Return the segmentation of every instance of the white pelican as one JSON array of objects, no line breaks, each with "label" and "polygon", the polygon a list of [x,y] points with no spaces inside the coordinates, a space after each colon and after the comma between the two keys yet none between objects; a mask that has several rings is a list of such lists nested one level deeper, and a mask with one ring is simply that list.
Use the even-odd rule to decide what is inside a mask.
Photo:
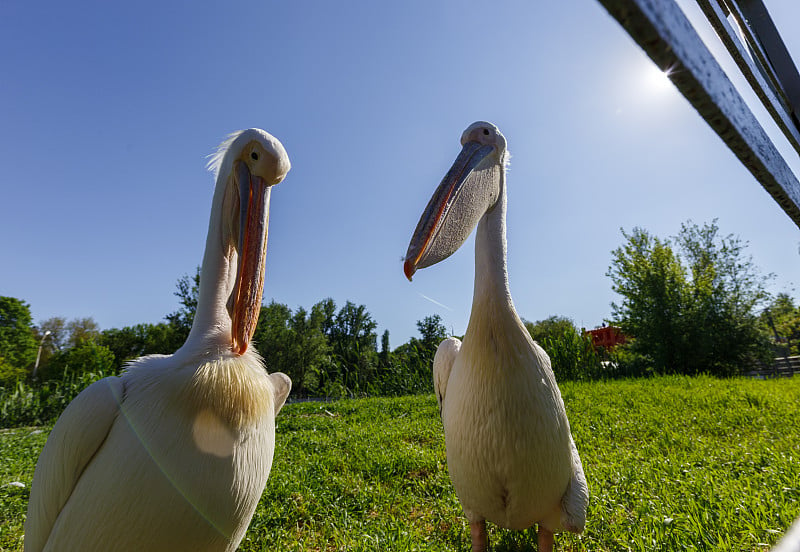
[{"label": "white pelican", "polygon": [[275,441],[275,417],[290,392],[291,382],[282,372],[268,375],[258,354],[248,347],[258,317],[263,289],[270,188],[284,179],[291,165],[281,142],[262,130],[251,129],[232,134],[219,148],[209,165],[217,175],[202,271],[196,316],[187,341],[174,355],[153,355],[134,360],[120,377],[104,378],[85,389],[65,410],[54,427],[39,458],[33,480],[25,529],[25,551],[234,551],[242,539],[267,480],[272,463]]},{"label": "white pelican", "polygon": [[476,225],[474,294],[470,319],[463,343],[452,337],[441,342],[434,359],[434,384],[443,422],[449,474],[470,525],[473,552],[487,550],[486,519],[509,529],[524,529],[538,523],[539,550],[552,550],[554,531],[565,529],[576,533],[584,530],[588,490],[579,455],[572,439],[564,405],[547,355],[532,339],[514,309],[509,289],[506,260],[506,167],[508,156],[505,138],[494,125],[476,121],[461,136],[462,151],[435,192],[419,222],[410,243],[403,269],[409,281],[417,269],[428,267],[450,256],[461,246]]}]

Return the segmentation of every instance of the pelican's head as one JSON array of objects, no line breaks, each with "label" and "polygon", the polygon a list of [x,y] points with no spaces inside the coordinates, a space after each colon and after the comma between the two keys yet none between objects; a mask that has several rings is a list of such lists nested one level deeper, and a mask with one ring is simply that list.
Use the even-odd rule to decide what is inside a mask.
[{"label": "pelican's head", "polygon": [[417,269],[428,267],[452,255],[464,242],[484,214],[495,206],[502,192],[504,170],[508,155],[505,138],[495,125],[482,121],[471,124],[461,135],[462,149],[452,166],[434,193],[421,217],[409,244],[404,263],[404,272],[409,281]]},{"label": "pelican's head", "polygon": [[231,134],[212,157],[209,167],[217,173],[217,187],[222,186],[221,225],[222,251],[232,264],[236,263],[234,284],[227,301],[227,311],[231,321],[231,349],[237,355],[244,354],[254,333],[260,309],[263,290],[269,214],[270,188],[284,179],[290,168],[290,162],[284,147],[275,137],[260,129],[249,129]]}]

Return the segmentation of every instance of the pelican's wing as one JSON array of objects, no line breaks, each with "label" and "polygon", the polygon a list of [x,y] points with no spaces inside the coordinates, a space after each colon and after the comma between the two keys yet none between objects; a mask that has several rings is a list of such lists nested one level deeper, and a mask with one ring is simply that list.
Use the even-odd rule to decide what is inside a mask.
[{"label": "pelican's wing", "polygon": [[124,392],[123,381],[117,377],[107,377],[87,387],[68,405],[53,428],[39,457],[34,474],[25,525],[24,548],[26,552],[39,552],[45,547],[57,518],[73,491],[85,468],[103,444],[117,416]]},{"label": "pelican's wing", "polygon": [[461,341],[453,337],[449,337],[441,342],[435,354],[433,365],[433,373],[434,387],[441,415],[446,393],[447,385],[451,370],[461,346]]},{"label": "pelican's wing", "polygon": [[771,552],[797,552],[800,548],[800,518],[798,518],[788,529],[781,539],[771,550]]},{"label": "pelican's wing", "polygon": [[285,374],[280,372],[276,372],[269,375],[273,387],[274,399],[274,415],[276,416],[284,404],[291,390],[292,384],[291,379]]},{"label": "pelican's wing", "polygon": [[583,531],[586,519],[586,512],[589,498],[587,482],[584,473],[579,455],[572,436],[570,434],[570,441],[573,471],[573,475],[569,482],[567,489],[561,500],[562,516],[562,524],[564,528],[572,532],[579,533]]}]

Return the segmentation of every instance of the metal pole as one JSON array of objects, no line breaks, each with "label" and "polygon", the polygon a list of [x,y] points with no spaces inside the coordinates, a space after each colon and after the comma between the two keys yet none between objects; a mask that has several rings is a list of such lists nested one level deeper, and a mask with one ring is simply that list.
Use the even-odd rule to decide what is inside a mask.
[{"label": "metal pole", "polygon": [[33,379],[36,379],[37,373],[44,341],[48,335],[50,335],[52,332],[48,330],[43,335],[40,341],[40,345],[39,346],[35,363],[32,376]]}]

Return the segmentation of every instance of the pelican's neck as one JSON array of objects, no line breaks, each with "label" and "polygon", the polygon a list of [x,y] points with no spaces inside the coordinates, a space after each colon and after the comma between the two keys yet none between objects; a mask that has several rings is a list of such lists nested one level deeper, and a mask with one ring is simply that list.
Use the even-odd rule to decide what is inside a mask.
[{"label": "pelican's neck", "polygon": [[216,184],[201,272],[197,308],[188,338],[181,349],[203,354],[229,351],[231,347],[231,318],[227,308],[227,303],[235,284],[237,256],[235,249],[227,238],[231,234],[224,226],[223,215],[227,208],[226,199],[227,178],[219,177]]},{"label": "pelican's neck", "polygon": [[506,217],[506,196],[504,188],[495,205],[483,215],[477,227],[475,242],[475,277],[473,301],[473,309],[477,303],[482,303],[487,301],[512,308],[508,279],[507,264]]},{"label": "pelican's neck", "polygon": [[484,214],[477,227],[475,242],[475,275],[473,301],[467,335],[485,333],[484,327],[491,326],[498,329],[508,326],[522,326],[513,304],[508,283],[506,232],[506,196],[504,176],[500,196],[494,206]]}]

